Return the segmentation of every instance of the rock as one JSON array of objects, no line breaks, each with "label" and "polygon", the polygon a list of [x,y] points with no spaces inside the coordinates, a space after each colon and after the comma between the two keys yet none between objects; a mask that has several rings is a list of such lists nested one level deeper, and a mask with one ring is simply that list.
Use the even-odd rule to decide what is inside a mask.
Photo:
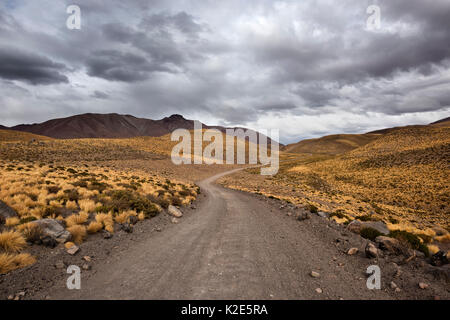
[{"label": "rock", "polygon": [[445,252],[441,251],[439,251],[430,258],[430,261],[431,265],[440,267],[449,263],[449,261]]},{"label": "rock", "polygon": [[111,239],[113,236],[111,233],[105,230],[103,230],[103,238],[106,239]]},{"label": "rock", "polygon": [[348,224],[347,229],[348,230],[354,233],[359,234],[362,228],[362,222],[358,220],[354,220]]},{"label": "rock", "polygon": [[87,262],[90,262],[91,261],[91,257],[87,256],[84,256],[83,259],[84,260]]},{"label": "rock", "polygon": [[168,209],[168,213],[174,217],[177,218],[181,218],[183,215],[181,211],[179,209],[172,205],[169,205]]},{"label": "rock", "polygon": [[172,223],[174,224],[178,224],[179,222],[179,220],[175,217],[174,216],[171,220]]},{"label": "rock", "polygon": [[397,289],[396,287],[394,291],[397,293],[401,292],[401,289],[397,287]]},{"label": "rock", "polygon": [[378,249],[373,244],[369,242],[366,246],[365,249],[365,253],[367,258],[377,258],[378,256]]},{"label": "rock", "polygon": [[38,225],[41,231],[41,237],[45,238],[46,237],[52,238],[54,240],[58,243],[63,243],[71,239],[71,233],[64,229],[63,225],[57,220],[53,219],[42,219],[38,220],[32,222]]},{"label": "rock", "polygon": [[450,283],[450,264],[448,264],[441,267],[429,266],[427,267],[426,272],[432,275],[436,280],[443,281]]},{"label": "rock", "polygon": [[45,237],[41,237],[40,241],[42,244],[43,245],[50,248],[55,248],[58,244],[58,242],[56,240],[49,236],[43,236]]},{"label": "rock", "polygon": [[129,223],[125,223],[120,225],[121,229],[122,230],[128,233],[132,233],[133,232],[133,228]]},{"label": "rock", "polygon": [[14,298],[14,296],[13,295],[9,295],[7,299],[9,300],[13,300]]},{"label": "rock", "polygon": [[55,263],[55,268],[60,269],[64,269],[65,267],[65,263],[63,261],[59,261]]},{"label": "rock", "polygon": [[419,288],[424,290],[425,289],[426,289],[430,286],[426,283],[422,282],[419,283]]},{"label": "rock", "polygon": [[397,289],[398,287],[395,282],[391,281],[390,285],[391,289]]},{"label": "rock", "polygon": [[80,249],[77,245],[73,245],[73,246],[67,249],[66,252],[71,255],[73,255],[77,254],[80,250]]},{"label": "rock", "polygon": [[324,293],[322,292],[324,291],[320,288],[316,288],[315,291],[320,294]]},{"label": "rock", "polygon": [[85,263],[85,264],[82,265],[82,269],[87,271],[90,270],[91,270],[91,265]]},{"label": "rock", "polygon": [[381,221],[372,221],[362,222],[358,220],[353,220],[347,227],[347,229],[352,232],[360,235],[361,229],[366,228],[371,228],[376,230],[382,234],[387,236],[390,232],[385,223]]},{"label": "rock", "polygon": [[287,215],[288,216],[292,216],[292,212],[287,212],[286,216]]},{"label": "rock", "polygon": [[312,270],[310,274],[311,276],[311,277],[315,278],[319,278],[320,276],[321,275],[317,272],[313,271]]},{"label": "rock", "polygon": [[301,212],[299,213],[298,213],[296,218],[298,221],[302,221],[306,220],[310,218],[308,213],[306,212]]},{"label": "rock", "polygon": [[359,252],[358,248],[350,248],[347,252],[348,255],[354,255]]},{"label": "rock", "polygon": [[131,215],[128,218],[128,222],[130,225],[134,225],[139,221],[137,216]]},{"label": "rock", "polygon": [[16,217],[18,217],[16,211],[4,203],[5,202],[0,201],[0,224],[4,223],[7,218]]},{"label": "rock", "polygon": [[329,215],[331,214],[324,212],[320,211],[316,214],[319,214],[317,215],[323,218],[329,218]]},{"label": "rock", "polygon": [[157,232],[161,232],[163,230],[159,227],[155,227],[157,228],[155,229]]},{"label": "rock", "polygon": [[380,236],[375,239],[375,242],[378,244],[379,248],[390,253],[398,255],[407,253],[406,252],[406,248],[396,239],[384,236]]}]

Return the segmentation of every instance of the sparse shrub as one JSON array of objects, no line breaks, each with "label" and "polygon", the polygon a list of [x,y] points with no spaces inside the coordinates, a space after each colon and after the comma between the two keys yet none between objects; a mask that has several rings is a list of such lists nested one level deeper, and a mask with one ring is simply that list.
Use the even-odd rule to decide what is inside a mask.
[{"label": "sparse shrub", "polygon": [[426,256],[429,256],[429,251],[427,246],[423,243],[422,242],[419,237],[409,232],[401,230],[394,230],[396,231],[391,231],[389,235],[390,237],[395,238],[408,245],[413,249],[423,252]]},{"label": "sparse shrub", "polygon": [[71,233],[73,241],[78,244],[81,244],[85,238],[87,233],[86,228],[85,226],[81,225],[73,225],[67,228],[67,230]]},{"label": "sparse shrub", "polygon": [[348,217],[344,212],[344,211],[340,209],[330,214],[330,218],[332,217],[336,217],[340,219],[348,219]]},{"label": "sparse shrub", "polygon": [[316,213],[318,213],[318,209],[315,205],[309,204],[308,206],[308,210],[312,213],[318,214]]},{"label": "sparse shrub", "polygon": [[383,235],[382,233],[375,229],[370,227],[365,227],[360,230],[360,234],[363,238],[368,239],[374,241],[379,236]]},{"label": "sparse shrub", "polygon": [[374,220],[372,216],[370,215],[366,215],[362,216],[358,216],[357,219],[361,221],[370,221]]},{"label": "sparse shrub", "polygon": [[48,186],[47,189],[48,193],[51,194],[57,194],[61,189],[60,187],[56,186]]},{"label": "sparse shrub", "polygon": [[5,274],[14,270],[26,267],[35,263],[36,259],[29,254],[28,253],[12,254],[7,253],[4,253],[0,254],[0,274]]},{"label": "sparse shrub", "polygon": [[22,250],[26,245],[26,241],[25,239],[20,232],[14,231],[5,231],[1,233],[0,234],[0,248],[7,252],[12,253],[18,252]]}]

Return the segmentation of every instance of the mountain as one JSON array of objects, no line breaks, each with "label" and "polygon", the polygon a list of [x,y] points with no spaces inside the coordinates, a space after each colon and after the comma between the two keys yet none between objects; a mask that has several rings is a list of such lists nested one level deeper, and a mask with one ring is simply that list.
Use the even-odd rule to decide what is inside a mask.
[{"label": "mountain", "polygon": [[[183,129],[194,130],[194,121],[186,119],[181,115],[175,114],[160,120],[155,120],[135,117],[131,115],[122,115],[114,113],[110,114],[101,114],[87,113],[64,118],[55,119],[36,124],[24,124],[15,126],[7,129],[31,133],[58,139],[97,138],[130,138],[144,136],[159,137],[170,133],[176,129]],[[228,128],[218,126],[211,126],[202,124],[204,129],[217,129],[223,132]]]},{"label": "mountain", "polygon": [[414,125],[399,127],[387,128],[370,132],[363,134],[342,134],[325,136],[320,138],[303,140],[299,142],[285,146],[282,150],[286,152],[293,153],[326,154],[333,155],[342,154],[364,146],[378,139],[382,136],[398,131],[405,131],[407,128],[407,132],[423,132],[421,128],[442,127],[450,126],[450,117],[432,123],[428,125]]}]

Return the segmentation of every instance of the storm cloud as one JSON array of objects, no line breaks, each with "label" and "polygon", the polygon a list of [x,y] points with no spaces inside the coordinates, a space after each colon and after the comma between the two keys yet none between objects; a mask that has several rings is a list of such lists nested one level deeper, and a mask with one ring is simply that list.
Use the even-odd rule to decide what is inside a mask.
[{"label": "storm cloud", "polygon": [[[450,109],[450,1],[392,0],[247,1],[241,0],[219,1],[160,1],[78,0],[82,15],[81,31],[66,29],[67,7],[72,1],[52,1],[12,0],[0,4],[0,102],[3,107],[0,112],[3,125],[43,121],[52,118],[87,112],[117,112],[152,118],[160,118],[176,113],[211,124],[245,126],[255,129],[279,129],[282,142],[292,142],[304,138],[332,133],[369,131],[390,126],[431,122],[448,116]],[[382,12],[380,29],[370,30],[367,26],[367,7],[377,4]]]}]

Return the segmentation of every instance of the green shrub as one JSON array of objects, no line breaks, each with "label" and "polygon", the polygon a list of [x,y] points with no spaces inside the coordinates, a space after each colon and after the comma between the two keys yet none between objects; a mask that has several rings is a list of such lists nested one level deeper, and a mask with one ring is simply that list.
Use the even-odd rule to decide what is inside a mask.
[{"label": "green shrub", "polygon": [[360,232],[360,234],[363,238],[368,239],[374,241],[379,236],[383,235],[382,233],[375,229],[370,227],[363,227]]},{"label": "green shrub", "polygon": [[404,243],[408,243],[411,248],[422,252],[427,256],[429,256],[429,251],[427,246],[423,243],[421,241],[419,237],[407,231],[396,230],[390,232],[389,236],[403,242]]}]

